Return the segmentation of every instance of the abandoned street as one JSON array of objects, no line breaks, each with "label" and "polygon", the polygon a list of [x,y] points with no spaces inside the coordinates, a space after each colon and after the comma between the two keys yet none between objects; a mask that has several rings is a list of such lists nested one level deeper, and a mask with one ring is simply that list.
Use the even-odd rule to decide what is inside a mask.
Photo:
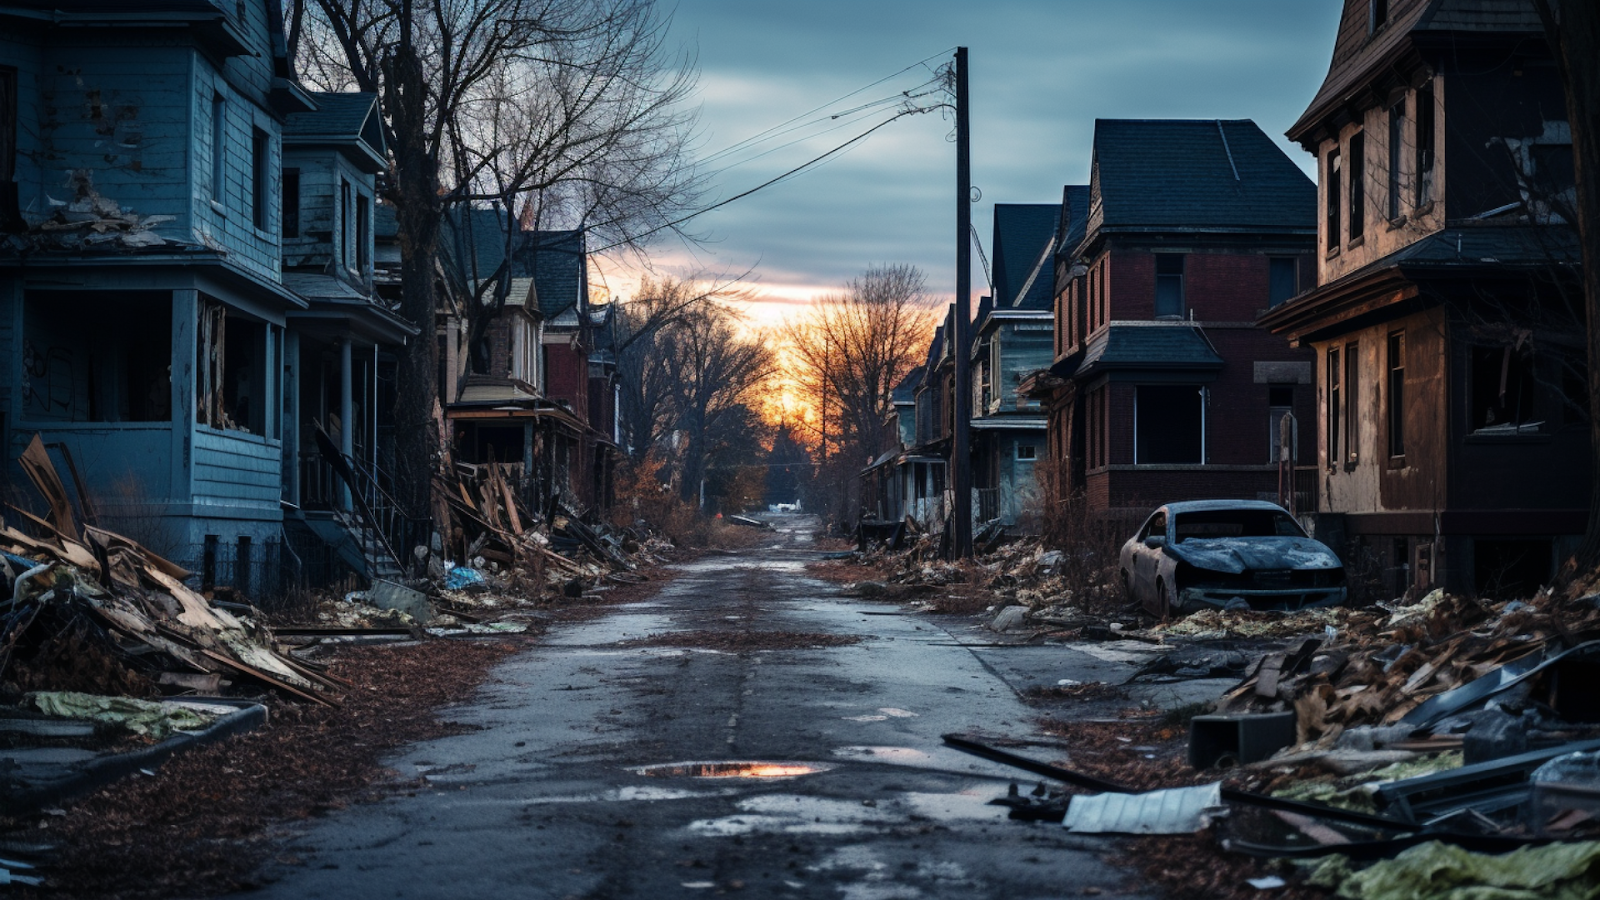
[{"label": "abandoned street", "polygon": [[[518,896],[559,898],[704,896],[740,890],[747,896],[847,898],[1137,896],[1128,874],[1100,861],[1110,846],[1068,835],[1057,825],[1013,823],[990,800],[1004,793],[1015,773],[942,747],[939,735],[955,730],[1027,737],[1032,714],[997,667],[928,617],[841,598],[837,586],[805,576],[812,520],[792,518],[769,547],[692,562],[659,595],[591,622],[553,630],[544,641],[501,666],[472,703],[444,714],[472,728],[461,736],[415,745],[390,763],[403,779],[422,777],[426,786],[331,815],[291,840],[260,894],[273,897]],[[793,777],[696,777],[686,773],[640,774],[640,768],[658,764],[733,761],[798,764],[818,771]],[[719,645],[715,634],[775,633],[768,644],[860,638],[845,646],[734,651],[633,643]],[[1046,658],[1022,647],[1042,668],[1039,678],[1102,677],[1106,662],[1057,646]]]}]

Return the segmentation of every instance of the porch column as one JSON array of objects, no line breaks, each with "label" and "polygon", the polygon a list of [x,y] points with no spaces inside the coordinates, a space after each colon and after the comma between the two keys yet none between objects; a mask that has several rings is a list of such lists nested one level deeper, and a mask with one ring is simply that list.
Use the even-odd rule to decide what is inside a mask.
[{"label": "porch column", "polygon": [[[348,338],[341,338],[339,342],[340,350],[340,426],[339,447],[342,454],[348,459],[353,457],[353,434],[354,428],[353,413],[352,378],[352,348]],[[341,486],[340,496],[342,508],[348,510],[353,508],[348,486]]]},{"label": "porch column", "polygon": [[171,500],[186,505],[192,501],[192,488],[190,480],[192,443],[196,420],[196,380],[198,376],[197,339],[199,291],[191,289],[173,291],[171,322],[171,373],[170,382],[172,418],[170,464]]}]

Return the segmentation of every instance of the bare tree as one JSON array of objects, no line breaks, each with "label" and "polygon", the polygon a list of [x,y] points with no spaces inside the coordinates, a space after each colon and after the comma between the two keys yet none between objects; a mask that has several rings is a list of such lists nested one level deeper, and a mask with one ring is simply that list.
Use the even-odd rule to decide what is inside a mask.
[{"label": "bare tree", "polygon": [[[1559,2],[1555,0],[1534,0],[1562,77],[1571,136],[1576,189],[1575,212],[1582,256],[1583,306],[1586,314],[1588,409],[1592,471],[1600,473],[1600,6],[1592,2]],[[1600,568],[1600,475],[1592,478],[1586,534],[1576,556],[1579,573]]]},{"label": "bare tree", "polygon": [[[354,88],[379,94],[392,158],[386,194],[395,203],[402,258],[402,314],[422,327],[425,338],[410,343],[399,359],[396,394],[397,476],[400,502],[414,515],[425,514],[438,447],[429,420],[437,401],[435,342],[429,339],[438,305],[435,272],[442,212],[448,205],[495,202],[531,229],[546,219],[593,228],[609,242],[625,244],[671,220],[695,199],[697,182],[687,153],[692,116],[677,110],[695,86],[693,59],[669,57],[664,41],[667,21],[651,0],[286,0],[292,52],[307,80],[329,90]],[[467,312],[474,324],[502,305],[511,279],[484,272]],[[515,228],[493,237],[510,244]]]},{"label": "bare tree", "polygon": [[842,292],[821,297],[803,315],[785,324],[784,335],[795,365],[791,374],[803,401],[820,415],[814,434],[825,464],[831,444],[846,476],[832,481],[847,493],[854,480],[849,476],[882,448],[885,421],[892,408],[892,390],[911,369],[922,361],[934,323],[923,273],[912,265],[871,266]]},{"label": "bare tree", "polygon": [[737,439],[730,426],[757,421],[753,411],[754,391],[773,371],[773,356],[765,335],[746,330],[734,310],[722,303],[702,303],[689,308],[673,326],[661,332],[659,362],[669,386],[675,431],[681,437],[678,451],[682,464],[681,498],[689,500],[695,496],[717,452]]}]

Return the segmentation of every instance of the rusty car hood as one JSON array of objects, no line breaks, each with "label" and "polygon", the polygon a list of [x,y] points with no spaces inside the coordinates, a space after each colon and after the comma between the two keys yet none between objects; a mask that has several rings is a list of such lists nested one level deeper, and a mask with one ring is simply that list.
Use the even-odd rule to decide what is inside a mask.
[{"label": "rusty car hood", "polygon": [[1334,569],[1343,567],[1338,558],[1326,545],[1310,538],[1285,536],[1281,537],[1221,538],[1190,538],[1179,543],[1166,545],[1164,551],[1179,560],[1201,569],[1238,574],[1252,570],[1311,569]]}]

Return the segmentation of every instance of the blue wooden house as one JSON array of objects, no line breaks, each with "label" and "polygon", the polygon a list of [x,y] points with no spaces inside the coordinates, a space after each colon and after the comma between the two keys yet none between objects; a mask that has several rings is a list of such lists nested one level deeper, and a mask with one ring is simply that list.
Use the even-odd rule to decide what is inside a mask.
[{"label": "blue wooden house", "polygon": [[[309,233],[292,239],[286,277],[284,164],[295,155],[302,182],[288,200],[309,229],[311,171],[346,172],[353,201],[364,195],[370,223],[373,174],[382,165],[381,137],[374,143],[370,101],[324,98],[325,108],[295,83],[276,3],[264,1],[157,0],[123,5],[78,0],[0,2],[0,330],[0,428],[9,460],[37,433],[57,452],[70,453],[99,520],[210,576],[224,560],[247,573],[281,552],[284,501],[303,496],[297,480],[305,354],[342,339],[352,353],[406,337],[394,316],[367,308],[371,235],[363,237],[367,264],[328,263],[321,282],[301,279],[320,264]],[[366,104],[360,127],[329,134],[325,153],[310,132],[286,135],[286,123],[355,119]],[[339,419],[348,436],[382,404],[371,402]]]}]

